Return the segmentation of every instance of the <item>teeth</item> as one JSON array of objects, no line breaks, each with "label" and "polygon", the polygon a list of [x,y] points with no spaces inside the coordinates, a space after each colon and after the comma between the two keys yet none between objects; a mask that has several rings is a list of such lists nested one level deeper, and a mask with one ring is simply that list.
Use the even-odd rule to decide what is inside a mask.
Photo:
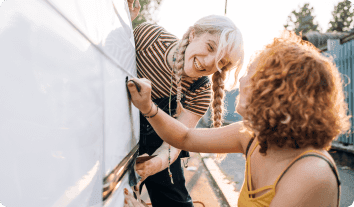
[{"label": "teeth", "polygon": [[202,69],[199,63],[199,61],[198,63],[196,59],[195,58],[194,63],[195,67],[199,70],[201,70]]}]

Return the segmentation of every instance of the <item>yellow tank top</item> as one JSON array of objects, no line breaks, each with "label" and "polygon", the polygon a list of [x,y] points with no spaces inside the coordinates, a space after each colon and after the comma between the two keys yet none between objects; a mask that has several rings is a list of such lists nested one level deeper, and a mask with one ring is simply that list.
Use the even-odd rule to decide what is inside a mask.
[{"label": "yellow tank top", "polygon": [[[275,188],[278,182],[283,175],[291,166],[294,163],[306,154],[312,153],[320,154],[322,159],[325,159],[331,167],[335,174],[337,178],[338,185],[340,185],[339,177],[337,170],[331,162],[322,157],[322,156],[327,157],[322,153],[315,150],[310,150],[306,151],[299,155],[294,159],[292,161],[278,177],[273,185],[265,186],[256,190],[252,190],[252,183],[250,173],[250,157],[258,145],[258,140],[256,144],[252,151],[247,156],[246,161],[245,178],[239,197],[238,203],[238,207],[269,207],[270,204],[275,195]],[[253,198],[250,196],[262,191],[269,189],[269,191],[259,197]],[[338,187],[338,207],[339,205],[339,198],[340,192]]]}]

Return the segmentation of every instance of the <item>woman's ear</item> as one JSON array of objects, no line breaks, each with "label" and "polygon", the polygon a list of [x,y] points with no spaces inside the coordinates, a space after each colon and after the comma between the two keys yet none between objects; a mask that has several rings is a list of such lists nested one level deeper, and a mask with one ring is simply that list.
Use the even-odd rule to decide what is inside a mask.
[{"label": "woman's ear", "polygon": [[189,42],[191,42],[195,37],[195,30],[192,28],[189,35]]}]

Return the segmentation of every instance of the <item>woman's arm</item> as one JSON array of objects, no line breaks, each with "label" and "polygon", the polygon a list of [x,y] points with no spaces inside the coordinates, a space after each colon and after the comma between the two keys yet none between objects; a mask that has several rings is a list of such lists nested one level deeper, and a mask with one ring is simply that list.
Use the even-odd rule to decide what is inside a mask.
[{"label": "woman's arm", "polygon": [[[169,145],[168,143],[164,142],[163,143],[153,154],[154,155],[158,155],[146,162],[137,164],[136,167],[137,172],[142,178],[140,182],[144,181],[147,177],[155,174],[167,168],[169,163],[169,154],[171,159],[170,162],[171,164],[175,162],[180,154],[181,150]],[[180,115],[177,120],[182,123],[186,126],[190,128],[194,128],[197,124],[201,117],[201,116],[196,115],[184,110]],[[170,148],[170,155],[169,152],[169,146]],[[144,156],[146,155],[141,155]]]},{"label": "woman's arm", "polygon": [[[148,118],[148,120],[160,137],[165,141],[173,146],[187,151],[198,152],[221,153],[244,153],[244,146],[246,146],[251,137],[249,133],[243,128],[243,122],[238,122],[228,126],[215,129],[190,129],[168,115],[161,110],[159,110],[157,114],[152,118]],[[149,80],[145,79],[132,79],[136,82],[141,85],[141,90],[139,93],[137,90],[134,83],[131,81],[128,82],[128,88],[131,94],[133,104],[143,113],[147,113],[150,109],[152,104],[151,97],[151,84]],[[148,116],[154,115],[157,111],[157,107],[153,105],[153,110]]]},{"label": "woman's arm", "polygon": [[[197,124],[201,117],[202,116],[195,115],[185,110],[183,111],[182,111],[180,115],[177,119],[177,120],[188,128],[195,128]],[[168,158],[169,154],[168,153],[169,144],[165,142],[152,154],[155,155],[159,156],[166,162],[163,162],[163,165],[161,171],[167,168],[168,166]],[[170,152],[171,160],[171,164],[177,159],[181,151],[181,150],[171,146],[171,154]]]},{"label": "woman's arm", "polygon": [[[148,119],[148,120],[155,130],[160,137],[165,141],[175,147],[187,151],[195,152],[216,153],[244,153],[243,147],[243,143],[248,143],[244,140],[248,140],[252,137],[246,131],[242,132],[243,126],[243,122],[238,122],[225,127],[218,128],[212,129],[200,129],[188,128],[181,123],[176,120],[172,118],[161,110],[159,110],[155,117]],[[158,109],[154,106],[154,113]]]},{"label": "woman's arm", "polygon": [[134,0],[127,0],[128,4],[129,12],[130,10],[131,21],[133,21],[138,15],[141,8],[141,6],[139,0],[135,0],[135,6],[134,4]]}]

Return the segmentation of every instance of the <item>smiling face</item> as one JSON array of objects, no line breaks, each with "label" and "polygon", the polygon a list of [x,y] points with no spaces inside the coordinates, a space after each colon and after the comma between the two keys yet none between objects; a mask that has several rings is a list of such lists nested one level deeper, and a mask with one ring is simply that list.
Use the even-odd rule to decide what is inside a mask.
[{"label": "smiling face", "polygon": [[245,74],[239,80],[239,90],[240,92],[237,98],[237,102],[236,111],[242,116],[246,115],[245,114],[245,110],[248,103],[247,104],[247,100],[249,96],[249,89],[246,87],[250,86],[251,77],[255,74],[257,65],[258,63],[258,57],[257,59],[253,61],[253,62],[248,68]]},{"label": "smiling face", "polygon": [[[194,30],[192,30],[189,36],[189,44],[185,52],[185,58],[183,75],[191,77],[197,77],[206,76],[210,75],[214,73],[218,70],[216,66],[216,59],[217,51],[219,43],[219,37],[216,35],[212,35],[208,32],[199,35],[195,35]],[[225,66],[228,62],[226,56],[218,62],[220,69]]]}]

